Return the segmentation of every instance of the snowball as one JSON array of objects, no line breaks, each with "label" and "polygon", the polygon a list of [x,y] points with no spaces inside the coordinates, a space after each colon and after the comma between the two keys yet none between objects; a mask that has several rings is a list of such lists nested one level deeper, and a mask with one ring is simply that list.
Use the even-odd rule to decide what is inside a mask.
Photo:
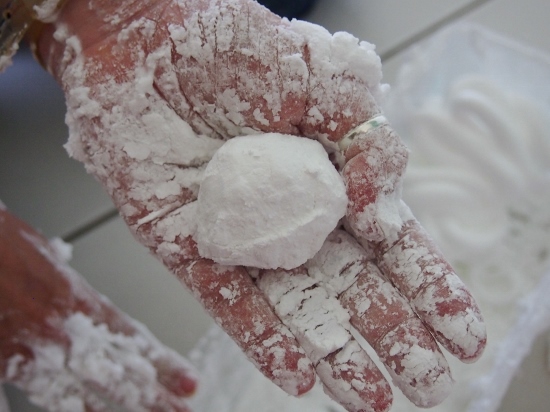
[{"label": "snowball", "polygon": [[215,154],[205,170],[198,197],[198,219],[195,237],[200,255],[225,265],[242,265],[263,268],[278,268],[291,269],[304,263],[319,251],[324,241],[346,212],[347,198],[343,180],[330,161],[326,151],[320,143],[306,138],[271,133],[233,138],[224,144]]}]

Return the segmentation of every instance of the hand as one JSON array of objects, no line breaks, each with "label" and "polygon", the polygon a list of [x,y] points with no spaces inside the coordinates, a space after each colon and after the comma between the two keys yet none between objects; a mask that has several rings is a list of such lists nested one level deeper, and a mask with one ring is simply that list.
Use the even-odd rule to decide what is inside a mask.
[{"label": "hand", "polygon": [[10,382],[24,391],[32,402],[54,412],[70,412],[81,411],[92,412],[108,410],[106,401],[133,411],[189,411],[183,399],[194,392],[196,384],[190,365],[175,352],[163,346],[146,328],[123,313],[93,289],[62,260],[57,249],[34,230],[0,207],[0,382]]},{"label": "hand", "polygon": [[[341,33],[333,38],[320,28],[305,23],[284,21],[249,0],[175,1],[161,0],[147,3],[74,0],[66,4],[56,24],[45,27],[37,45],[40,58],[62,84],[68,102],[69,152],[103,183],[135,236],[175,273],[264,374],[289,393],[299,395],[311,389],[317,372],[329,392],[350,410],[386,410],[391,402],[391,392],[383,377],[348,332],[345,317],[333,320],[344,325],[343,338],[321,355],[321,344],[297,325],[301,315],[315,315],[315,305],[298,305],[289,312],[283,311],[272,287],[296,289],[291,280],[306,277],[320,280],[309,288],[322,296],[346,309],[350,322],[376,350],[389,369],[397,385],[418,405],[427,406],[440,402],[450,390],[450,371],[433,337],[463,361],[474,361],[482,352],[486,338],[481,316],[474,300],[400,200],[400,183],[407,159],[407,151],[387,124],[363,134],[338,154],[338,141],[352,128],[381,114],[377,104],[380,78],[379,67],[372,63],[374,50]],[[342,161],[342,171],[350,201],[347,217],[347,235],[337,231],[325,244],[327,260],[288,272],[260,272],[257,282],[247,268],[221,266],[199,256],[192,234],[193,211],[203,168],[224,140],[253,131],[286,133],[322,140]],[[340,270],[351,266],[357,267],[349,277]],[[331,280],[347,277],[336,290]]]}]

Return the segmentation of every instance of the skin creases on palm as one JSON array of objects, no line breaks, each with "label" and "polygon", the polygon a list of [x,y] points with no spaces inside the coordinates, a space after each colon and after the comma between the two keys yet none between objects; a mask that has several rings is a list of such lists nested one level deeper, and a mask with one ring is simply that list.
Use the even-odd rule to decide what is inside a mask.
[{"label": "skin creases on palm", "polygon": [[[291,394],[303,394],[314,384],[316,372],[332,395],[350,410],[387,410],[391,401],[390,387],[349,334],[349,323],[376,349],[400,388],[416,403],[426,407],[442,400],[451,382],[448,367],[432,336],[463,361],[476,360],[486,342],[482,319],[474,300],[399,198],[401,179],[407,160],[407,150],[387,124],[363,134],[339,155],[348,194],[347,235],[337,232],[326,242],[326,248],[357,252],[347,261],[317,282],[311,268],[299,268],[292,272],[263,272],[254,280],[246,268],[222,266],[200,257],[192,237],[196,203],[202,171],[217,148],[228,138],[253,132],[280,132],[318,139],[337,155],[339,139],[352,128],[380,114],[377,102],[380,93],[381,65],[371,46],[343,33],[332,36],[317,26],[301,22],[282,20],[250,0],[198,2],[157,1],[143,13],[95,0],[95,8],[86,9],[109,36],[93,39],[77,24],[79,1],[70,2],[59,17],[64,24],[48,28],[51,37],[40,45],[42,57],[64,88],[68,105],[69,152],[103,183],[135,236],[173,271],[265,375]],[[325,304],[340,307],[339,316],[327,314],[326,323],[342,325],[341,340],[322,350],[300,322]],[[267,292],[270,277],[290,289],[282,294],[304,294],[309,298],[289,312]],[[339,279],[348,264],[359,268],[337,289],[329,278]],[[308,288],[294,287],[291,279],[315,280]],[[108,9],[115,19],[94,11]]]}]

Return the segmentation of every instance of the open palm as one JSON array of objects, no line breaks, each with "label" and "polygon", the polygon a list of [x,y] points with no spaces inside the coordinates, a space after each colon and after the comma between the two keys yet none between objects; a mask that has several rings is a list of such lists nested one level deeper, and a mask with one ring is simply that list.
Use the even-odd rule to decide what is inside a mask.
[{"label": "open palm", "polygon": [[[407,151],[380,113],[377,102],[380,95],[380,68],[372,47],[342,33],[332,36],[319,27],[301,22],[282,20],[251,0],[174,1],[120,2],[74,0],[65,6],[56,24],[45,27],[38,44],[39,56],[64,87],[68,108],[67,121],[70,131],[68,151],[102,182],[137,239],[151,250],[187,287],[265,375],[290,394],[300,395],[312,387],[317,373],[329,394],[351,411],[387,410],[392,402],[390,386],[349,332],[353,326],[366,339],[387,367],[396,385],[418,406],[431,406],[440,402],[450,391],[452,377],[436,341],[464,362],[474,361],[481,355],[486,339],[482,318],[472,297],[400,199],[401,180],[407,161]],[[350,201],[344,230],[333,232],[316,258],[294,271],[257,271],[252,268],[223,266],[198,255],[191,228],[202,171],[215,151],[230,137],[260,132],[279,132],[317,139],[327,147],[343,177]],[[341,140],[346,133],[371,118],[369,128],[358,129],[353,140]],[[302,296],[293,308],[283,304],[286,295]],[[303,319],[314,318],[315,328]],[[343,308],[334,313],[327,307]]]}]

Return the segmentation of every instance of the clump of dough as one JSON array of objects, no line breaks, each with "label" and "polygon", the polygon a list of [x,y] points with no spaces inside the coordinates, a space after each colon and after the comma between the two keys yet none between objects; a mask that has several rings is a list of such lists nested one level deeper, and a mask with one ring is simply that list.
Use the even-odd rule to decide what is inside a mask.
[{"label": "clump of dough", "polygon": [[294,268],[304,263],[318,251],[326,238],[346,212],[347,198],[343,180],[330,161],[324,147],[316,141],[294,136],[272,133],[233,138],[224,144],[215,154],[205,170],[198,197],[198,219],[195,237],[200,255],[225,265],[240,265],[264,268]]}]

